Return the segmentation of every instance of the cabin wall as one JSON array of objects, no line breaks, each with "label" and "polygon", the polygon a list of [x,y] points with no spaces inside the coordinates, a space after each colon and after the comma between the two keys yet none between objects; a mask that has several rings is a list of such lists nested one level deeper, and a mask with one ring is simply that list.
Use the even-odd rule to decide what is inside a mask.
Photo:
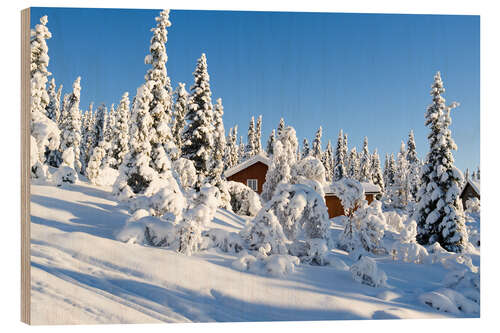
[{"label": "cabin wall", "polygon": [[263,188],[263,184],[265,181],[266,174],[268,170],[268,166],[261,162],[256,162],[256,163],[227,178],[227,180],[239,182],[244,183],[242,184],[247,185],[247,179],[258,179],[258,189],[257,193],[261,193]]},{"label": "cabin wall", "polygon": [[465,209],[466,207],[466,203],[468,199],[472,198],[476,198],[480,199],[480,197],[476,192],[473,187],[469,184],[467,184],[462,193],[460,197],[462,200],[462,204]]},{"label": "cabin wall", "polygon": [[[341,200],[337,197],[333,195],[327,195],[326,197],[325,195],[325,200],[328,210],[329,218],[333,218],[339,216],[345,215],[344,209],[342,205]],[[374,199],[374,194],[367,194],[366,193],[365,198],[369,205]]]}]

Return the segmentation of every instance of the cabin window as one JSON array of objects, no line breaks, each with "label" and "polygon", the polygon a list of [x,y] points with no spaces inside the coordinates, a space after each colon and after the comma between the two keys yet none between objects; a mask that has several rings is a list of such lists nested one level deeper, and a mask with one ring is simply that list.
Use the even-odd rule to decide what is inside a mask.
[{"label": "cabin window", "polygon": [[252,190],[257,191],[258,191],[258,180],[256,179],[247,179],[247,186],[251,188]]}]

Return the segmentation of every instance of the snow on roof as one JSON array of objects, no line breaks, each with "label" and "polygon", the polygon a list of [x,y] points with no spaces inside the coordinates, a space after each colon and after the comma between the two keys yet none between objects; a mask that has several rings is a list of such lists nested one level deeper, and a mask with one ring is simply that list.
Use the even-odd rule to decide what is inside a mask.
[{"label": "snow on roof", "polygon": [[460,194],[460,197],[468,184],[472,187],[477,194],[480,195],[480,182],[475,180],[470,180],[472,179],[468,178],[466,179],[466,183],[463,188]]},{"label": "snow on roof", "polygon": [[269,167],[271,164],[271,160],[265,156],[261,154],[258,154],[254,156],[233,167],[229,169],[224,172],[225,177],[229,177],[241,171],[258,162],[259,162],[263,163]]},{"label": "snow on roof", "polygon": [[[368,194],[376,193],[380,193],[380,187],[371,183],[365,182],[361,182],[361,184],[365,193]],[[330,183],[325,186],[324,187],[325,194],[333,194],[334,192],[332,188],[333,187],[333,183]]]}]

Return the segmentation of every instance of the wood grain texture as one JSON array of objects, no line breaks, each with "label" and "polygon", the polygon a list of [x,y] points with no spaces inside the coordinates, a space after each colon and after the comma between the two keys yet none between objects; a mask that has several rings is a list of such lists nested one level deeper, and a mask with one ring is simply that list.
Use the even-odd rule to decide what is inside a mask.
[{"label": "wood grain texture", "polygon": [[21,321],[27,324],[31,323],[30,307],[31,293],[30,242],[30,142],[30,109],[29,111],[30,100],[30,8],[21,11]]}]

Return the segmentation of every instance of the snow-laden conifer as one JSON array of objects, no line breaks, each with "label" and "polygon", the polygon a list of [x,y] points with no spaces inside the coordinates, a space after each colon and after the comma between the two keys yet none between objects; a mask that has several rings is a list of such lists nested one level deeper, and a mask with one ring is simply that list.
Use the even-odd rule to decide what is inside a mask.
[{"label": "snow-laden conifer", "polygon": [[225,158],[225,163],[226,169],[232,168],[238,164],[238,156],[237,133],[237,125],[235,125],[234,128],[231,128],[228,136],[227,139]]},{"label": "snow-laden conifer", "polygon": [[224,152],[226,145],[225,131],[223,121],[223,117],[224,109],[222,103],[222,99],[218,98],[214,107],[214,124],[215,128],[213,153],[212,158],[212,165],[208,172],[205,182],[210,184],[218,188],[220,192],[221,206],[225,208],[230,208],[230,196],[227,187],[223,178],[224,164]]},{"label": "snow-laden conifer", "polygon": [[368,138],[366,137],[364,138],[363,149],[361,153],[360,164],[359,180],[362,182],[370,182],[372,181],[371,176],[371,155],[368,148]]},{"label": "snow-laden conifer", "polygon": [[[30,127],[31,131],[31,135],[35,140],[37,147],[39,163],[35,163],[35,168],[40,168],[45,161],[46,157],[46,153],[57,149],[60,144],[59,136],[60,134],[57,124],[46,116],[46,109],[50,102],[50,98],[46,89],[47,77],[51,75],[47,68],[49,63],[48,48],[46,40],[51,38],[51,34],[46,25],[48,21],[47,16],[43,16],[40,21],[31,32],[30,45],[31,52],[30,57],[30,89],[31,97],[30,101],[31,119]],[[40,170],[35,172],[31,175],[43,176],[45,173]]]},{"label": "snow-laden conifer", "polygon": [[322,146],[321,142],[322,134],[322,127],[320,126],[316,133],[314,141],[312,143],[311,151],[311,155],[319,160],[323,159],[322,158]]},{"label": "snow-laden conifer", "polygon": [[452,150],[456,150],[457,146],[451,136],[451,117],[450,112],[457,105],[454,103],[448,107],[445,103],[445,99],[440,95],[445,91],[441,78],[440,71],[436,73],[431,89],[432,103],[427,109],[425,116],[426,120],[425,124],[431,129],[428,138],[430,147],[424,164],[422,168],[421,179],[422,183],[417,194],[417,204],[414,217],[418,225],[417,241],[422,245],[431,244],[437,242],[448,251],[463,252],[468,242],[464,213],[459,197],[460,191],[459,185],[462,180],[462,174],[454,165]]},{"label": "snow-laden conifer", "polygon": [[404,142],[401,142],[400,151],[397,156],[394,178],[394,181],[392,185],[391,194],[392,195],[391,202],[392,206],[396,208],[403,209],[407,207],[409,203],[412,199],[411,195],[410,178],[410,168],[409,163],[407,159],[407,153]]},{"label": "snow-laden conifer", "polygon": [[172,115],[172,90],[170,80],[167,74],[166,63],[168,59],[165,45],[167,41],[167,28],[171,26],[169,19],[169,10],[163,10],[155,19],[157,23],[156,27],[152,28],[153,35],[150,42],[150,53],[145,58],[145,63],[152,65],[145,76],[146,82],[151,82],[151,94],[154,96],[149,105],[149,111],[153,120],[152,131],[150,138],[152,147],[151,154],[151,167],[160,175],[165,171],[164,156],[172,151],[176,149],[170,128]]},{"label": "snow-laden conifer", "polygon": [[334,165],[335,165],[334,160],[333,147],[332,149],[331,141],[329,140],[326,148],[322,155],[322,160],[321,160],[325,169],[325,174],[327,182],[328,181],[332,181],[333,177]]},{"label": "snow-laden conifer", "polygon": [[238,147],[238,163],[240,163],[244,161],[245,157],[245,147],[246,147],[244,143],[243,142],[243,138],[244,137],[240,136]]},{"label": "snow-laden conifer", "polygon": [[259,117],[257,119],[256,125],[254,138],[255,154],[257,154],[261,153],[263,149],[262,148],[261,138],[262,134],[262,115],[259,115]]},{"label": "snow-laden conifer", "polygon": [[273,129],[268,139],[266,149],[267,156],[270,157],[273,155],[273,150],[275,139],[275,129]]},{"label": "snow-laden conifer", "polygon": [[80,82],[81,78],[79,76],[73,84],[73,89],[71,94],[67,95],[65,104],[65,108],[64,112],[67,118],[63,120],[63,126],[61,130],[61,150],[64,154],[65,150],[72,147],[75,156],[74,163],[75,163],[74,167],[77,172],[81,172],[80,148],[82,139],[81,134],[81,111],[79,108],[81,87]]},{"label": "snow-laden conifer", "polygon": [[281,135],[279,135],[274,145],[273,151],[274,151],[271,165],[266,175],[266,179],[263,188],[262,197],[264,201],[269,201],[273,195],[277,186],[282,183],[288,183],[291,178],[291,167],[296,163],[296,153],[298,146],[295,129],[292,127],[288,126],[281,131]]},{"label": "snow-laden conifer", "polygon": [[185,88],[185,83],[179,83],[177,88],[174,93],[175,99],[173,114],[173,119],[172,134],[174,142],[178,149],[177,156],[172,156],[173,160],[177,159],[180,155],[184,142],[183,144],[182,134],[186,125],[186,121],[185,118],[187,113],[188,107],[188,103],[189,95]]},{"label": "snow-laden conifer", "polygon": [[304,138],[302,145],[302,147],[301,158],[305,158],[311,155],[311,153],[308,140],[306,139],[308,138]]},{"label": "snow-laden conifer", "polygon": [[407,146],[407,151],[406,155],[409,165],[410,170],[409,173],[409,180],[411,191],[412,198],[416,198],[416,194],[418,190],[420,183],[420,179],[419,174],[420,176],[421,163],[420,159],[417,157],[416,146],[413,130],[411,130],[408,137]]},{"label": "snow-laden conifer", "polygon": [[255,128],[254,117],[252,116],[250,121],[249,124],[247,135],[247,144],[245,150],[245,158],[248,159],[252,157],[256,154],[256,150],[255,141],[256,143],[255,136]]},{"label": "snow-laden conifer", "polygon": [[130,104],[129,95],[126,91],[122,96],[121,100],[116,110],[115,131],[115,144],[113,148],[112,156],[115,161],[117,169],[123,162],[125,157],[129,150],[129,142],[130,138],[129,134],[130,120]]},{"label": "snow-laden conifer", "polygon": [[376,149],[375,148],[374,152],[371,157],[371,177],[373,184],[378,185],[382,193],[383,192],[384,192],[385,187],[384,180],[381,168],[379,155],[378,154],[378,150]]},{"label": "snow-laden conifer", "polygon": [[276,136],[278,137],[282,134],[281,133],[285,127],[285,125],[284,118],[280,118],[280,121],[276,132]]},{"label": "snow-laden conifer", "polygon": [[356,148],[357,147],[353,147],[350,152],[349,155],[349,161],[347,173],[349,178],[357,180],[359,180],[359,176],[360,170],[358,154]]},{"label": "snow-laden conifer", "polygon": [[153,119],[149,112],[149,105],[153,97],[151,90],[153,82],[149,81],[137,89],[137,92],[132,109],[130,123],[130,151],[125,157],[124,161],[120,167],[120,174],[114,185],[113,192],[120,198],[125,198],[132,197],[136,194],[144,192],[155,177],[155,171],[150,167],[151,155],[151,142],[150,138],[152,131]]},{"label": "snow-laden conifer", "polygon": [[336,147],[335,152],[335,163],[333,175],[333,181],[337,181],[345,177],[346,175],[345,156],[347,152],[347,147],[344,143],[343,129],[340,129]]},{"label": "snow-laden conifer", "polygon": [[194,162],[199,178],[196,188],[200,188],[203,181],[207,175],[211,166],[212,156],[215,136],[213,107],[211,101],[210,79],[207,69],[206,55],[203,53],[198,61],[194,74],[194,83],[191,87],[191,93],[188,104],[188,111],[186,115],[187,125],[183,133],[184,144],[182,154],[186,158]]}]

